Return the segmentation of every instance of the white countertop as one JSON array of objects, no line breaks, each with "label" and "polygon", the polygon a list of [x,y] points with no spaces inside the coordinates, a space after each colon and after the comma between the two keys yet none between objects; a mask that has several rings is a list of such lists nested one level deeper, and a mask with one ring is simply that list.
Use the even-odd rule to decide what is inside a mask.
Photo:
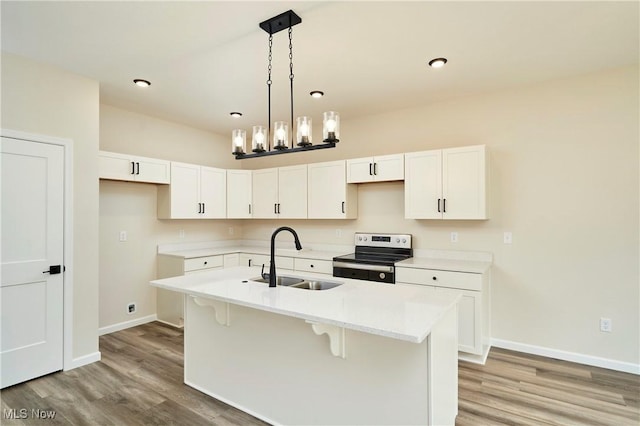
[{"label": "white countertop", "polygon": [[460,259],[432,258],[430,257],[414,257],[395,263],[396,268],[400,267],[420,269],[427,269],[449,271],[473,273],[481,274],[486,272],[490,269],[492,262],[487,261]]},{"label": "white countertop", "polygon": [[[180,250],[166,251],[159,251],[159,254],[170,256],[185,258],[185,259],[210,256],[239,253],[270,255],[270,247],[262,246],[247,246],[233,245],[231,246],[201,248]],[[288,249],[280,248],[276,247],[276,256],[283,256],[299,258],[304,258],[318,260],[331,260],[336,256],[347,254],[354,251],[348,249],[332,251],[312,250],[303,248],[302,250]]]},{"label": "white countertop", "polygon": [[328,290],[314,291],[280,286],[270,289],[267,283],[244,281],[259,276],[256,269],[248,267],[235,267],[225,269],[151,281],[151,285],[193,296],[204,297],[315,322],[330,324],[345,328],[416,343],[421,343],[429,334],[432,328],[448,310],[454,307],[460,297],[450,294],[437,294],[422,286],[382,284],[327,276],[320,274],[278,271],[278,275],[305,277],[325,281],[343,282],[343,285]]}]

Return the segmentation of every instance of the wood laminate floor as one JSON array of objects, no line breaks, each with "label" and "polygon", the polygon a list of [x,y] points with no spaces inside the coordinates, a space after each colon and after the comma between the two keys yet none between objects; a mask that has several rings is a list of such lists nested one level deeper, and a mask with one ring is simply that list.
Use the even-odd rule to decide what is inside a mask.
[{"label": "wood laminate floor", "polygon": [[[261,425],[265,423],[245,413],[207,396],[183,384],[183,331],[155,322],[100,337],[101,361],[71,371],[56,373],[2,390],[0,394],[2,412],[1,425],[228,425]],[[485,366],[459,362],[459,412],[456,425],[612,425],[640,425],[640,376],[622,373],[493,348]],[[37,419],[35,410],[43,415],[55,411],[54,419]],[[15,418],[27,413],[25,419],[10,419],[12,413]]]}]

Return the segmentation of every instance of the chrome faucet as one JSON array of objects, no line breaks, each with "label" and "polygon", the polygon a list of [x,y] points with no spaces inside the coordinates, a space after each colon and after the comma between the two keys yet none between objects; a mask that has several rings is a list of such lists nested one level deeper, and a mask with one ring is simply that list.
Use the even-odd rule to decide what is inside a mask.
[{"label": "chrome faucet", "polygon": [[294,237],[295,246],[297,250],[301,250],[302,248],[296,231],[289,227],[284,226],[275,230],[271,236],[270,257],[269,287],[276,287],[276,277],[275,254],[275,238],[278,233],[282,231],[288,231],[292,233]]}]

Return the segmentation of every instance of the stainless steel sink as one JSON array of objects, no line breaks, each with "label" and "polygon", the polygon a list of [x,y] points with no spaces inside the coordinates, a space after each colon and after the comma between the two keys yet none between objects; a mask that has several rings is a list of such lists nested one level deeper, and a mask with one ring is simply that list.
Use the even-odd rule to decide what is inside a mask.
[{"label": "stainless steel sink", "polygon": [[[341,285],[342,283],[338,282],[311,280],[296,277],[282,276],[276,276],[276,285],[281,286],[287,286],[291,288],[296,288],[310,290],[327,290]],[[263,283],[270,283],[268,278],[257,277],[249,280],[251,281]]]},{"label": "stainless steel sink", "polygon": [[[281,286],[290,286],[296,284],[302,283],[306,280],[299,278],[295,277],[281,276],[276,276],[276,285]],[[252,281],[264,283],[269,283],[269,279],[267,278],[258,277],[250,279]]]},{"label": "stainless steel sink", "polygon": [[311,290],[325,290],[333,288],[342,285],[342,283],[336,282],[310,280],[308,281],[304,281],[300,283],[291,285],[290,288],[297,288]]}]

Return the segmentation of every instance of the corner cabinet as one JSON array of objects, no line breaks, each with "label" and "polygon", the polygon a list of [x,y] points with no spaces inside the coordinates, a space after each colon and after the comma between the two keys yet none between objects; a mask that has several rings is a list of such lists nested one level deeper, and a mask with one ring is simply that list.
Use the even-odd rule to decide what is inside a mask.
[{"label": "corner cabinet", "polygon": [[253,170],[252,175],[252,192],[253,218],[268,218],[301,219],[307,218],[307,164],[276,168]]},{"label": "corner cabinet", "polygon": [[358,209],[357,200],[357,185],[346,183],[346,160],[308,164],[308,219],[352,219],[357,218]]},{"label": "corner cabinet", "polygon": [[149,183],[166,184],[170,184],[170,162],[163,160],[104,151],[99,151],[99,179],[105,179]]},{"label": "corner cabinet", "polygon": [[396,266],[396,283],[428,286],[436,293],[449,293],[461,296],[458,306],[458,342],[459,358],[474,362],[484,363],[489,352],[491,332],[490,327],[490,272],[480,273],[475,273],[414,268]]},{"label": "corner cabinet", "polygon": [[252,170],[246,170],[234,169],[226,171],[227,181],[227,218],[236,219],[252,218]]},{"label": "corner cabinet", "polygon": [[414,219],[488,219],[487,199],[488,171],[486,149],[485,145],[479,145],[466,147],[409,153],[405,153],[405,218]]},{"label": "corner cabinet", "polygon": [[347,168],[347,183],[359,183],[404,180],[404,158],[402,154],[395,154],[393,155],[380,156],[346,160]]},{"label": "corner cabinet", "polygon": [[203,219],[226,218],[226,170],[184,163],[171,162],[171,184],[167,187],[158,188],[158,219]]}]

